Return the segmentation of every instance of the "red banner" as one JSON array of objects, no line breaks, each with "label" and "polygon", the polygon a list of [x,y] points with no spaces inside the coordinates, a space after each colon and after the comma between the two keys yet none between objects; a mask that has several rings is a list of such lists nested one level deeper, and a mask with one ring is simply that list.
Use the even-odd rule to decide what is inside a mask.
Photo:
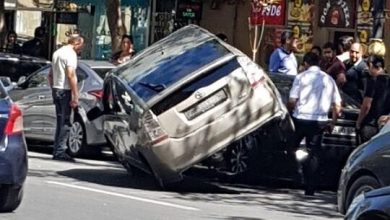
[{"label": "red banner", "polygon": [[250,24],[253,25],[259,25],[263,24],[263,19],[266,25],[281,25],[281,26],[285,25],[285,20],[286,4],[284,0],[274,0],[272,4],[266,4],[262,3],[267,1],[253,0],[251,3],[251,7]]}]

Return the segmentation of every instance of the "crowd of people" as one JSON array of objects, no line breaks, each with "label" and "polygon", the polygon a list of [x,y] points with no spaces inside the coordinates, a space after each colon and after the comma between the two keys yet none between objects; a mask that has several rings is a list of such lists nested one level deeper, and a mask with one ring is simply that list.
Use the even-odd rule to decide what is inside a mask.
[{"label": "crowd of people", "polygon": [[[299,41],[290,31],[286,31],[281,34],[281,46],[275,49],[270,58],[269,69],[270,74],[276,72],[291,75],[296,75],[290,93],[288,106],[291,111],[296,130],[296,140],[295,144],[298,148],[300,141],[305,137],[308,156],[302,163],[302,169],[305,185],[305,195],[314,195],[316,176],[323,132],[327,130],[331,132],[341,111],[342,101],[339,90],[348,95],[361,105],[359,115],[355,125],[357,136],[357,144],[365,142],[379,132],[380,125],[390,121],[390,76],[386,73],[384,60],[385,46],[377,41],[366,50],[364,46],[350,36],[343,36],[339,38],[337,43],[327,42],[321,47],[316,46],[309,52],[304,55],[302,64],[299,66],[294,52]],[[333,108],[332,120],[329,124],[328,113]]]}]

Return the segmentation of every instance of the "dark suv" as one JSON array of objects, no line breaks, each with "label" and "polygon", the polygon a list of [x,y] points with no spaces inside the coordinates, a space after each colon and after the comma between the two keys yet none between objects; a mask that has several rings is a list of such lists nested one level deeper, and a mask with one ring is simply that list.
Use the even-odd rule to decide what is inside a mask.
[{"label": "dark suv", "polygon": [[3,76],[10,77],[11,81],[16,82],[18,81],[21,76],[27,76],[37,70],[43,66],[44,66],[51,62],[44,59],[29,56],[9,53],[0,53],[0,76]]}]

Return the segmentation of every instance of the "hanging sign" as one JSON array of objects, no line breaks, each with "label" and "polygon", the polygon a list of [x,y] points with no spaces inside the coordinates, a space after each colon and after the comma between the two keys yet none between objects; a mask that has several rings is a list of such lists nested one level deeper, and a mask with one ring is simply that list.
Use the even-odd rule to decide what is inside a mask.
[{"label": "hanging sign", "polygon": [[322,27],[345,28],[351,28],[349,29],[355,28],[355,0],[327,0],[325,1],[319,1],[319,26]]},{"label": "hanging sign", "polygon": [[252,25],[262,25],[264,20],[265,25],[277,25],[284,26],[285,24],[285,20],[286,4],[284,0],[275,0],[270,4],[265,4],[266,1],[254,0],[252,0],[251,4],[250,23]]}]

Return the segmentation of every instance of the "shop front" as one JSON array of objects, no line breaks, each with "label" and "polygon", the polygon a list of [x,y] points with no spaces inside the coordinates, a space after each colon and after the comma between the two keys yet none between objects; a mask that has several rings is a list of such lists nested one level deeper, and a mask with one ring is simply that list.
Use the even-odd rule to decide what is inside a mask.
[{"label": "shop front", "polygon": [[[300,39],[300,43],[296,54],[299,59],[314,46],[318,46],[322,47],[326,42],[335,42],[340,36],[347,35],[352,36],[366,47],[372,39],[379,39],[385,42],[385,45],[390,45],[390,38],[389,34],[390,29],[389,22],[386,18],[386,8],[390,8],[390,1],[380,0],[285,0],[273,1],[269,5],[261,4],[269,1],[261,1],[257,0],[247,1],[234,0],[228,1],[205,0],[203,10],[203,18],[200,25],[215,33],[224,32],[229,38],[228,42],[245,52],[248,56],[252,57],[253,53],[253,47],[256,36],[254,26],[258,27],[258,32],[257,39],[261,39],[258,52],[257,51],[256,61],[266,68],[269,57],[275,47],[280,46],[279,38],[282,31],[288,29],[292,30]],[[386,57],[387,64],[389,67],[390,61],[388,53]],[[213,7],[214,2],[218,2],[218,7]],[[262,35],[261,32],[264,23],[264,30]]]}]

